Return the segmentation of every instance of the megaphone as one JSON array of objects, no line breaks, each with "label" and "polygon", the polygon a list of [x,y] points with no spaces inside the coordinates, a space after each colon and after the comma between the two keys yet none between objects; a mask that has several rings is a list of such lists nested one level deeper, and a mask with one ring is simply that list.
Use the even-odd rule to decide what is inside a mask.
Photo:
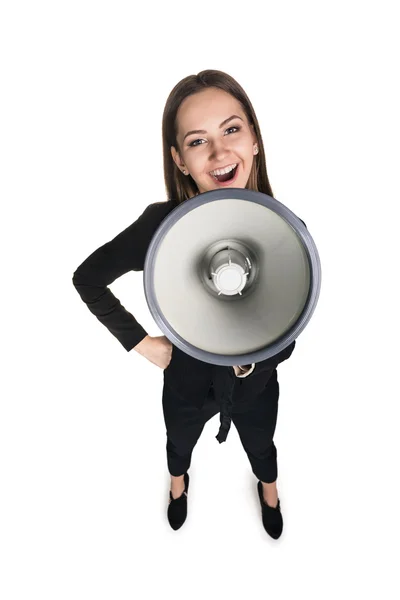
[{"label": "megaphone", "polygon": [[199,360],[216,365],[229,366],[256,363],[276,355],[298,338],[312,317],[318,301],[321,283],[321,265],[316,245],[304,224],[291,210],[272,197],[263,193],[241,188],[226,188],[202,193],[179,204],[162,222],[153,236],[146,254],[143,277],[145,297],[153,318],[166,337],[182,351]]}]

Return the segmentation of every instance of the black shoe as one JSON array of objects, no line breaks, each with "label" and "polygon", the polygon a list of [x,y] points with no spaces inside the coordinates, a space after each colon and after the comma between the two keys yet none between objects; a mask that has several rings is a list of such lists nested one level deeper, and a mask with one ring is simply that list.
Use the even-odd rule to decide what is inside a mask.
[{"label": "black shoe", "polygon": [[262,511],[262,519],[263,525],[268,534],[274,539],[278,539],[282,533],[283,527],[283,520],[282,515],[280,509],[280,501],[278,497],[278,502],[275,508],[268,505],[265,501],[263,497],[263,487],[261,481],[258,481],[257,487]]},{"label": "black shoe", "polygon": [[187,516],[187,496],[189,484],[189,477],[188,473],[184,473],[184,477],[185,489],[181,496],[175,499],[173,497],[171,491],[169,491],[170,502],[169,502],[167,514],[169,523],[171,527],[175,530],[179,529],[185,521]]}]

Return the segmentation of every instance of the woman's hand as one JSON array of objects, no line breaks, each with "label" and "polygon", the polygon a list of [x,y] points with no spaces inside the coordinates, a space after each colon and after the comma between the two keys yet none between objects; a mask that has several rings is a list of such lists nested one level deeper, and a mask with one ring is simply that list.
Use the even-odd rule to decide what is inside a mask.
[{"label": "woman's hand", "polygon": [[141,342],[134,347],[135,350],[151,362],[162,369],[166,369],[171,361],[173,344],[164,336],[158,336],[154,337],[147,335]]},{"label": "woman's hand", "polygon": [[250,367],[233,366],[234,371],[236,376],[238,375],[242,375],[248,371]]}]

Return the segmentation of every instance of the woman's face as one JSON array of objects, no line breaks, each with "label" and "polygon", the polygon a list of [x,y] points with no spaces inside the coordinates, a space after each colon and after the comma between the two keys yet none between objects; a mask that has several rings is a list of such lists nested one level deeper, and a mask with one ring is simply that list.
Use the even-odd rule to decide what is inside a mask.
[{"label": "woman's face", "polygon": [[[178,148],[171,147],[171,151],[174,161],[181,170],[186,170],[186,176],[191,176],[194,180],[200,193],[227,187],[245,188],[250,174],[255,152],[254,145],[257,141],[253,127],[249,125],[245,114],[239,102],[232,96],[226,92],[217,88],[209,88],[186,98],[179,107],[177,115],[177,123],[178,131],[177,136]],[[235,165],[234,169],[228,173],[222,173],[216,170],[230,167]]]}]

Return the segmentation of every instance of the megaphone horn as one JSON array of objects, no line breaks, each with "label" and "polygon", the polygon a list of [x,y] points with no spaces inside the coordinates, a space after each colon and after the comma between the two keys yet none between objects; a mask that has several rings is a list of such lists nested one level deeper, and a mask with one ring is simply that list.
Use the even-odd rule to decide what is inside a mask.
[{"label": "megaphone horn", "polygon": [[226,188],[200,194],[181,203],[164,219],[155,233],[147,251],[144,268],[144,289],[149,310],[161,330],[172,343],[194,358],[217,365],[229,366],[259,362],[277,354],[295,340],[310,321],[319,297],[321,282],[321,267],[317,248],[305,225],[291,210],[275,199],[263,193],[240,188]]}]

